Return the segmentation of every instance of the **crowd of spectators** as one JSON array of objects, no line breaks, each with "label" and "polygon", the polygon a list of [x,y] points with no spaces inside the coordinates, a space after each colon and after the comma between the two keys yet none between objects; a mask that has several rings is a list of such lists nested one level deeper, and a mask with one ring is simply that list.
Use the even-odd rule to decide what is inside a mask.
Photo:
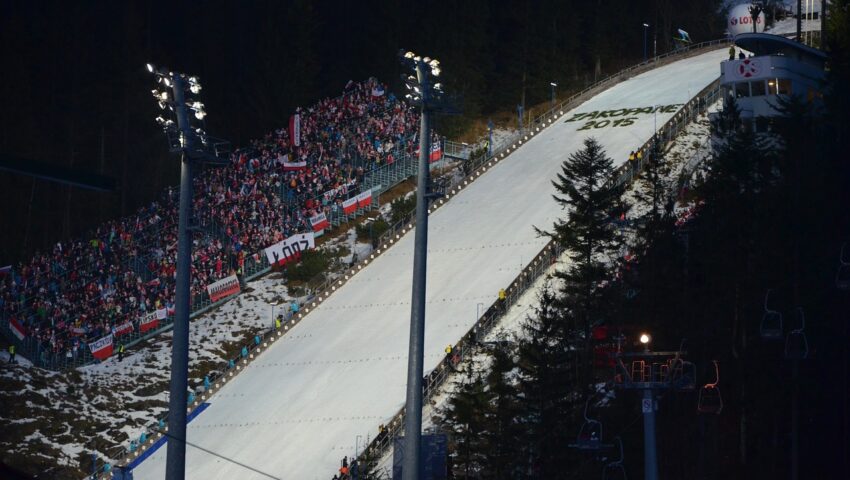
[{"label": "crowd of spectators", "polygon": [[[194,299],[206,296],[206,286],[231,274],[243,275],[246,261],[262,262],[262,249],[296,233],[310,230],[308,218],[322,211],[328,212],[357,192],[366,174],[373,168],[394,162],[398,156],[414,152],[418,113],[385,91],[385,86],[373,79],[358,83],[349,82],[341,96],[322,100],[308,108],[299,108],[301,133],[299,145],[294,145],[288,128],[277,129],[233,154],[229,167],[204,169],[194,180],[194,224],[191,292]],[[59,242],[48,252],[38,253],[0,277],[0,316],[4,322],[15,319],[31,339],[36,339],[39,352],[76,358],[88,343],[131,321],[137,330],[139,317],[154,310],[172,307],[176,274],[178,191],[169,187],[159,200],[139,209],[134,215],[102,224],[83,238]]]}]

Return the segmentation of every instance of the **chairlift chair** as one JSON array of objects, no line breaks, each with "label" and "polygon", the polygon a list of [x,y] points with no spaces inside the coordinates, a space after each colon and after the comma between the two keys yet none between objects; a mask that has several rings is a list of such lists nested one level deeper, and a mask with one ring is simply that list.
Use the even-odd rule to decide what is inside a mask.
[{"label": "chairlift chair", "polygon": [[846,291],[850,290],[850,262],[845,255],[845,251],[847,247],[846,241],[842,246],[839,259],[839,264],[835,279],[836,287],[840,290]]},{"label": "chairlift chair", "polygon": [[715,382],[704,385],[699,391],[698,404],[697,409],[699,413],[708,414],[718,414],[722,411],[723,405],[722,397],[718,386],[719,380],[719,367],[718,362],[714,359],[715,375]]},{"label": "chairlift chair", "polygon": [[808,352],[808,347],[807,338],[804,331],[805,325],[805,317],[802,307],[798,307],[795,311],[799,313],[800,321],[800,327],[790,331],[786,338],[785,349],[785,355],[786,359],[797,360],[802,360],[807,358]]},{"label": "chairlift chair", "polygon": [[764,305],[764,312],[760,327],[760,335],[763,339],[770,340],[776,340],[781,338],[783,334],[783,321],[782,314],[778,311],[770,309],[768,305],[769,296],[772,290],[768,289],[765,296]]},{"label": "chairlift chair", "polygon": [[591,398],[588,398],[585,405],[584,416],[585,421],[580,429],[575,445],[570,445],[581,450],[598,450],[603,447],[602,440],[602,425],[600,421],[588,417],[588,409]]},{"label": "chairlift chair", "polygon": [[615,439],[619,447],[620,456],[619,459],[605,464],[602,477],[603,480],[627,480],[627,475],[623,463],[624,457],[622,440],[618,435]]},{"label": "chairlift chair", "polygon": [[675,389],[682,390],[692,390],[695,386],[695,365],[691,362],[685,361],[679,358],[670,359],[670,364],[668,370],[668,381]]}]

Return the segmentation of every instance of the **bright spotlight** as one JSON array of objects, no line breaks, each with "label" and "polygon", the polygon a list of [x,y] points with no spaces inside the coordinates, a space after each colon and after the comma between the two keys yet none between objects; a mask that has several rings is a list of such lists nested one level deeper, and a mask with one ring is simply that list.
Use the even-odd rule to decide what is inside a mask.
[{"label": "bright spotlight", "polygon": [[649,343],[651,339],[650,335],[643,333],[640,337],[640,342],[645,345]]}]

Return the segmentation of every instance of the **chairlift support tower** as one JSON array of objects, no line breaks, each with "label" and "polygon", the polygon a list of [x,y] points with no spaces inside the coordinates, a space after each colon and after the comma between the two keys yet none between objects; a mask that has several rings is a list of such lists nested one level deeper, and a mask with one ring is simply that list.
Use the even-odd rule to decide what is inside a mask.
[{"label": "chairlift support tower", "polygon": [[655,431],[657,404],[655,393],[659,391],[692,391],[695,386],[695,367],[693,363],[685,361],[682,357],[687,353],[683,350],[662,352],[655,352],[647,350],[640,352],[620,352],[615,355],[615,388],[623,390],[635,390],[642,391],[642,409],[644,421],[645,480],[658,480],[659,476],[658,471],[656,437]]}]

